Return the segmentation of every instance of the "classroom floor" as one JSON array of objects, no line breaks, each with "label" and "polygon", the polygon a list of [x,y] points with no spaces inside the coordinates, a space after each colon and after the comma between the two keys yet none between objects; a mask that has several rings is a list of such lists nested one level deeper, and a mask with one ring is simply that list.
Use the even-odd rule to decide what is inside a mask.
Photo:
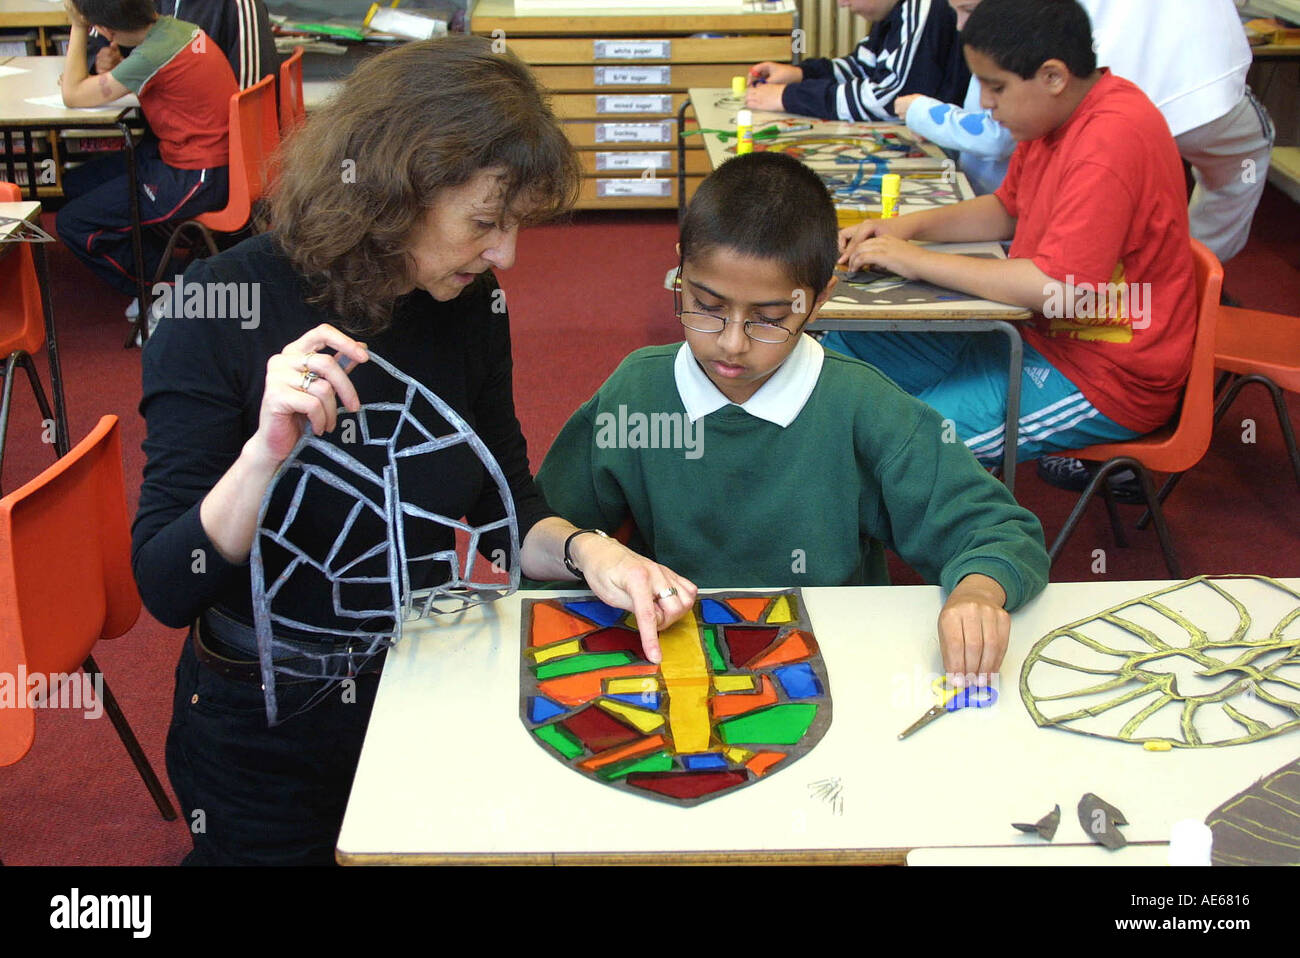
[{"label": "classroom floor", "polygon": [[[533,229],[521,237],[517,265],[500,276],[513,322],[516,406],[536,467],[571,411],[591,395],[624,355],[640,346],[681,340],[662,278],[674,263],[675,216],[661,213],[592,214],[578,214],[570,224]],[[78,711],[39,712],[35,747],[22,761],[0,771],[0,858],[7,864],[175,864],[189,847],[184,823],[162,821],[108,721],[86,722]],[[1266,394],[1251,389],[1216,433],[1211,450],[1169,503],[1168,520],[1187,574],[1247,572],[1300,577],[1300,498]],[[122,349],[125,299],[110,293],[64,248],[52,248],[50,262],[73,442],[84,436],[102,413],[121,417],[128,495],[133,513],[143,464],[138,351]],[[164,778],[163,747],[169,717],[174,665],[184,633],[163,627],[144,611],[134,631],[94,653],[154,767]],[[1300,221],[1294,203],[1270,186],[1255,222],[1251,243],[1226,269],[1226,288],[1248,308],[1300,313]],[[1056,581],[1162,578],[1166,575],[1153,532],[1132,532],[1129,549],[1115,548],[1100,504],[1086,518],[1052,574]],[[39,418],[24,381],[17,385],[3,472],[3,488],[11,491],[52,461],[52,450],[39,442]],[[1074,497],[1040,482],[1030,462],[1018,471],[1017,498],[1042,518],[1049,541],[1065,520]],[[897,584],[917,583],[916,576],[895,560],[892,568]],[[1257,443],[1242,443],[1244,420],[1257,422]],[[1293,420],[1300,424],[1300,398],[1289,396]],[[1120,507],[1135,522],[1138,509]]]}]

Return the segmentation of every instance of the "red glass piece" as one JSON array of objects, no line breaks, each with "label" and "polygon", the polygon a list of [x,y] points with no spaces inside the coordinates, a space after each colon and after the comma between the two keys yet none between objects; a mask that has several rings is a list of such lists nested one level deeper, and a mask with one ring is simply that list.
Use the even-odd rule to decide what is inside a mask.
[{"label": "red glass piece", "polygon": [[796,630],[788,635],[778,647],[752,663],[752,668],[764,668],[809,657],[817,651],[817,645],[810,635],[804,632]]},{"label": "red glass piece", "polygon": [[698,797],[744,784],[747,780],[745,773],[736,771],[719,772],[679,773],[635,773],[627,776],[626,781],[631,785],[674,798],[687,799]]},{"label": "red glass piece", "polygon": [[746,628],[730,626],[725,628],[725,635],[731,662],[733,668],[742,668],[751,660],[761,653],[774,641],[780,630],[776,628]]},{"label": "red glass piece", "polygon": [[597,707],[588,707],[560,723],[583,743],[592,752],[600,752],[642,737],[643,733],[628,727]]},{"label": "red glass piece", "polygon": [[589,652],[605,652],[624,651],[632,653],[638,657],[644,659],[644,655],[639,632],[616,627],[611,627],[599,630],[585,637],[583,641],[585,649]]}]

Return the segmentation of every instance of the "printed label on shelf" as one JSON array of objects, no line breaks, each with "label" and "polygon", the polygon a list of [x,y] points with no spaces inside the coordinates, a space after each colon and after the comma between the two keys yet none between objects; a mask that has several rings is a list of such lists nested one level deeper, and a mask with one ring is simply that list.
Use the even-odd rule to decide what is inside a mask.
[{"label": "printed label on shelf", "polygon": [[646,169],[665,171],[671,169],[671,153],[667,151],[641,152],[621,151],[604,151],[596,153],[596,167],[597,171],[610,170],[633,170],[638,171]]},{"label": "printed label on shelf", "polygon": [[633,142],[642,143],[671,143],[673,136],[673,125],[670,121],[656,123],[596,123],[595,128],[595,140],[599,143]]},{"label": "printed label on shelf", "polygon": [[673,109],[671,94],[656,94],[654,95],[600,95],[596,97],[597,114],[618,113],[671,113]]},{"label": "printed label on shelf", "polygon": [[671,59],[671,40],[654,40],[650,41],[632,40],[594,40],[594,59],[622,59],[633,60],[656,59]]},{"label": "printed label on shelf", "polygon": [[594,81],[596,85],[657,85],[666,86],[671,84],[671,68],[666,66],[658,67],[604,67],[596,66],[594,70]]},{"label": "printed label on shelf", "polygon": [[597,179],[597,197],[655,197],[666,198],[672,196],[672,181],[668,179],[644,178],[623,178],[619,179]]}]

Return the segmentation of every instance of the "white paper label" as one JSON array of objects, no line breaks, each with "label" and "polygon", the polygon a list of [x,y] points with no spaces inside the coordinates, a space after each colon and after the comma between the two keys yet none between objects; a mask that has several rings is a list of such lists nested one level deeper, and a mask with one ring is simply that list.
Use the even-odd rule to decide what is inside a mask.
[{"label": "white paper label", "polygon": [[648,143],[672,143],[672,124],[668,122],[658,123],[596,123],[595,128],[595,139],[597,143],[616,143],[625,142]]},{"label": "white paper label", "polygon": [[638,40],[595,40],[594,45],[594,59],[620,59],[633,60],[656,59],[671,59],[671,40],[642,41]]},{"label": "white paper label", "polygon": [[625,178],[621,179],[597,179],[597,197],[661,197],[666,198],[672,196],[672,181],[668,179],[641,178]]},{"label": "white paper label", "polygon": [[604,67],[596,66],[594,70],[594,81],[596,85],[655,85],[666,86],[671,84],[671,68],[666,66],[660,67]]},{"label": "white paper label", "polygon": [[601,95],[596,97],[598,114],[624,113],[669,113],[673,111],[672,98],[671,94],[657,94],[655,95]]},{"label": "white paper label", "polygon": [[597,171],[612,170],[631,170],[640,171],[648,168],[665,172],[671,168],[671,153],[666,151],[644,152],[617,151],[596,152],[596,167]]}]

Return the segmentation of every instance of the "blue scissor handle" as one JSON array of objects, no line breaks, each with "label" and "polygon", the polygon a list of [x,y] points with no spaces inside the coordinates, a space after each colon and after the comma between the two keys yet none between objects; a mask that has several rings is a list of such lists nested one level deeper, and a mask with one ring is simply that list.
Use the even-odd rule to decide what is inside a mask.
[{"label": "blue scissor handle", "polygon": [[982,708],[994,705],[997,700],[997,691],[990,687],[969,686],[960,690],[945,706],[948,711],[954,711],[966,708]]}]

